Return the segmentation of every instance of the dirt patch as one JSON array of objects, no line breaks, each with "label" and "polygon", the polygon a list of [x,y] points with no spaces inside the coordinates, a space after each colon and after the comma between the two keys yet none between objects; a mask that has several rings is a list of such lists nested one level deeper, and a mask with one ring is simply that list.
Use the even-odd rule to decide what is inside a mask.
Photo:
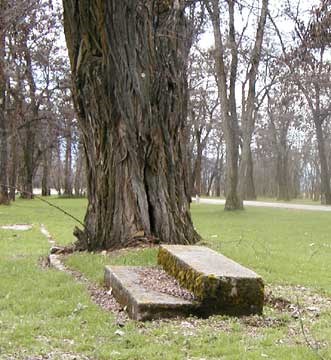
[{"label": "dirt patch", "polygon": [[331,298],[320,294],[306,287],[300,286],[278,285],[276,286],[267,286],[265,292],[265,305],[282,312],[286,312],[294,318],[299,318],[300,316],[307,317],[311,319],[319,317],[321,313],[327,312],[331,312]]},{"label": "dirt patch", "polygon": [[0,227],[1,229],[6,230],[22,231],[26,231],[32,229],[33,226],[28,224],[14,224],[10,225],[5,225]]},{"label": "dirt patch", "polygon": [[163,269],[156,267],[146,267],[138,270],[139,282],[140,285],[147,289],[152,290],[163,293],[190,301],[196,300],[193,294],[189,291],[181,287],[176,279],[168,275]]}]

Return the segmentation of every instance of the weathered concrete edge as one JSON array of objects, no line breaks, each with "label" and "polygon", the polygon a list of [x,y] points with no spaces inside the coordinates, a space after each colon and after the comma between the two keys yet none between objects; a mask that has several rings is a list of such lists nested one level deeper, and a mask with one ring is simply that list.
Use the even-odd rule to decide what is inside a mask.
[{"label": "weathered concrete edge", "polygon": [[151,303],[149,304],[137,302],[135,297],[116,275],[112,270],[112,266],[106,266],[104,276],[105,280],[105,284],[108,288],[112,288],[113,295],[116,299],[127,311],[131,319],[139,321],[154,320],[164,318],[169,318],[177,316],[186,316],[195,313],[199,305],[200,304],[195,303],[169,304],[170,303],[160,304],[155,304]]},{"label": "weathered concrete edge", "polygon": [[122,286],[122,282],[115,274],[112,270],[110,266],[106,266],[104,276],[105,284],[107,288],[111,288],[113,294],[116,299],[120,304],[127,311],[129,315],[132,319],[139,320],[137,317],[137,304],[134,298],[130,292],[126,288]]},{"label": "weathered concrete edge", "polygon": [[177,279],[181,285],[191,291],[201,302],[201,312],[222,313],[237,315],[260,314],[263,312],[264,298],[264,283],[262,279],[259,275],[253,278],[239,278],[223,277],[219,278],[212,276],[207,276],[197,271],[184,261],[175,256],[161,245],[158,254],[158,264],[162,266],[166,272]]}]

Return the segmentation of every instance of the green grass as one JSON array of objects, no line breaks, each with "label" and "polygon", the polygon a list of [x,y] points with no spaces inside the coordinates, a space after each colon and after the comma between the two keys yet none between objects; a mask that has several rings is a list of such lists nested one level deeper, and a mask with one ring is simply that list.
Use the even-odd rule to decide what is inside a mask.
[{"label": "green grass", "polygon": [[224,212],[221,206],[213,205],[200,205],[193,208],[194,222],[197,229],[202,235],[208,245],[241,263],[256,270],[269,283],[278,283],[299,284],[322,289],[331,295],[331,284],[329,276],[331,253],[331,245],[330,238],[331,228],[330,213],[258,208],[248,208],[244,211],[236,212]]},{"label": "green grass", "polygon": [[[38,265],[39,257],[47,255],[49,246],[45,238],[39,233],[39,224],[43,223],[58,243],[67,244],[74,240],[72,232],[75,222],[63,214],[37,200],[29,201],[20,200],[8,207],[0,207],[0,224],[33,223],[33,229],[25,232],[0,230],[0,359],[7,359],[10,355],[18,359],[55,352],[60,360],[63,353],[83,354],[93,359],[243,359],[317,359],[316,354],[307,347],[300,331],[300,323],[284,314],[275,312],[272,308],[265,307],[265,317],[284,319],[284,325],[262,328],[247,325],[239,319],[216,316],[203,320],[176,321],[140,324],[130,321],[123,327],[124,336],[114,334],[117,328],[113,315],[102,310],[92,303],[84,285],[77,283],[70,275],[51,269],[41,269]],[[280,209],[250,208],[237,213],[224,212],[221,206],[201,205],[193,206],[193,217],[196,228],[202,234],[204,243],[261,274],[268,284],[297,284],[314,289],[317,293],[331,296],[330,266],[331,252],[330,234],[331,230],[330,214],[319,212],[292,211]],[[108,256],[84,253],[71,255],[67,260],[68,265],[83,272],[91,280],[102,283],[104,264],[151,265],[156,263],[156,249],[120,251]],[[303,319],[309,330],[309,337],[325,344],[319,352],[326,359],[331,357],[330,341],[331,337],[330,312],[323,312],[317,321],[311,323]],[[84,199],[65,199],[51,198],[50,200],[80,219],[84,216],[86,203]],[[289,337],[290,329],[296,334]],[[187,328],[187,323],[195,326]]]}]

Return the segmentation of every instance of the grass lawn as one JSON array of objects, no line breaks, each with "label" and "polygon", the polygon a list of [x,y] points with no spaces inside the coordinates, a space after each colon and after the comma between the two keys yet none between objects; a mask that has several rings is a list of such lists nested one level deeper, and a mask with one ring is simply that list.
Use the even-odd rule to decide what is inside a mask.
[{"label": "grass lawn", "polygon": [[[214,316],[207,319],[192,318],[169,321],[138,323],[130,320],[122,329],[122,337],[117,334],[118,327],[112,314],[101,309],[91,301],[85,286],[78,283],[68,274],[39,266],[39,259],[48,254],[49,244],[39,230],[39,225],[43,223],[59,244],[67,244],[73,241],[72,232],[75,222],[57,210],[37,200],[20,200],[8,207],[0,207],[0,225],[29,223],[34,225],[31,230],[23,232],[0,229],[0,359],[41,359],[48,354],[50,359],[185,359],[190,360],[215,359],[331,359],[331,312],[329,299],[331,295],[330,264],[331,260],[331,222],[329,213],[259,208],[248,208],[244,211],[233,213],[224,212],[221,206],[205,205],[193,205],[192,209],[195,226],[203,237],[203,243],[261,274],[269,288],[290,299],[299,294],[297,300],[304,305],[305,301],[301,294],[310,298],[310,306],[319,309],[319,317],[304,311],[300,318],[266,305],[264,317],[253,317],[240,319],[221,316]],[[66,259],[67,266],[80,271],[95,283],[102,283],[104,264],[152,265],[156,263],[156,249],[140,250],[127,250],[106,256],[99,254],[75,254]],[[79,218],[83,219],[86,203],[84,199],[66,199],[50,198],[52,202]],[[316,350],[318,354],[307,345],[307,339]],[[305,329],[306,339],[300,327]]]}]

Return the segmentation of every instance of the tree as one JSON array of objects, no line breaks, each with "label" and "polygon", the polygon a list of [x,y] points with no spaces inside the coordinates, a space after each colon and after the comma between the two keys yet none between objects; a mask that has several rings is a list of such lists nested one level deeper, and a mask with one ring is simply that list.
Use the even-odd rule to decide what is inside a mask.
[{"label": "tree", "polygon": [[187,181],[187,165],[185,143],[186,87],[187,83],[185,73],[188,54],[188,43],[184,11],[185,1],[129,1],[108,0],[97,2],[89,0],[74,1],[64,0],[64,20],[66,37],[73,78],[74,96],[83,137],[87,163],[87,180],[88,202],[84,231],[76,229],[75,233],[78,238],[78,248],[93,250],[126,246],[136,239],[157,237],[162,242],[187,244],[195,242],[200,238],[193,227],[189,211],[189,187]]},{"label": "tree", "polygon": [[191,194],[200,196],[202,192],[202,186],[201,182],[203,155],[208,143],[210,134],[215,127],[216,111],[218,107],[217,91],[214,85],[214,79],[211,70],[214,67],[211,65],[212,59],[209,52],[200,51],[191,53],[189,64],[189,101],[188,124],[191,130],[190,137],[192,175],[191,176]]},{"label": "tree", "polygon": [[254,200],[256,197],[253,179],[253,164],[251,148],[252,137],[254,131],[256,114],[258,106],[257,105],[256,84],[258,73],[258,69],[261,57],[263,40],[268,8],[268,0],[266,1],[262,1],[262,5],[254,42],[253,48],[248,50],[250,54],[245,78],[242,84],[242,95],[241,118],[242,150],[239,172],[240,177],[239,184],[239,193],[241,198]]},{"label": "tree", "polygon": [[293,104],[293,99],[287,89],[282,87],[284,96],[280,93],[275,92],[272,101],[269,95],[268,97],[268,104],[267,109],[269,121],[269,130],[271,134],[272,141],[274,152],[276,159],[276,179],[278,187],[277,196],[278,200],[290,201],[289,174],[289,154],[291,146],[288,141],[288,132],[294,117],[294,112],[291,106],[291,101]]},{"label": "tree", "polygon": [[[236,33],[235,24],[235,0],[227,0],[228,12],[227,22],[228,24],[228,30],[226,33],[222,26],[220,8],[220,0],[204,0],[210,16],[213,28],[215,43],[215,52],[216,76],[221,106],[225,141],[227,146],[226,150],[227,164],[226,198],[225,209],[230,210],[243,209],[243,203],[238,193],[238,174],[240,134],[236,94],[236,88],[239,69],[239,47],[242,42],[245,26],[240,36]],[[243,90],[242,109],[243,137],[242,174],[247,173],[247,168],[250,161],[250,146],[254,125],[254,115],[256,95],[255,92],[255,87],[261,53],[264,30],[267,14],[268,0],[263,0],[259,17],[257,30],[254,45],[248,57],[248,69],[246,78],[244,85],[248,84],[247,95]]]},{"label": "tree", "polygon": [[8,145],[7,140],[8,136],[7,133],[8,131],[6,123],[6,86],[5,63],[5,30],[6,26],[5,21],[5,16],[6,4],[4,0],[0,0],[0,204],[9,204],[9,197],[7,184],[8,178]]},{"label": "tree", "polygon": [[331,204],[330,172],[326,149],[325,134],[326,121],[329,116],[331,107],[328,99],[331,87],[330,69],[331,65],[326,53],[330,43],[329,27],[330,21],[328,14],[328,1],[322,1],[321,7],[312,12],[312,15],[307,25],[299,16],[299,6],[294,13],[289,6],[287,12],[295,25],[295,29],[293,36],[296,42],[290,49],[286,48],[280,32],[273,20],[273,24],[280,41],[282,47],[284,64],[286,64],[292,76],[292,80],[303,95],[309,108],[315,129],[320,165],[321,202],[325,204]]}]

